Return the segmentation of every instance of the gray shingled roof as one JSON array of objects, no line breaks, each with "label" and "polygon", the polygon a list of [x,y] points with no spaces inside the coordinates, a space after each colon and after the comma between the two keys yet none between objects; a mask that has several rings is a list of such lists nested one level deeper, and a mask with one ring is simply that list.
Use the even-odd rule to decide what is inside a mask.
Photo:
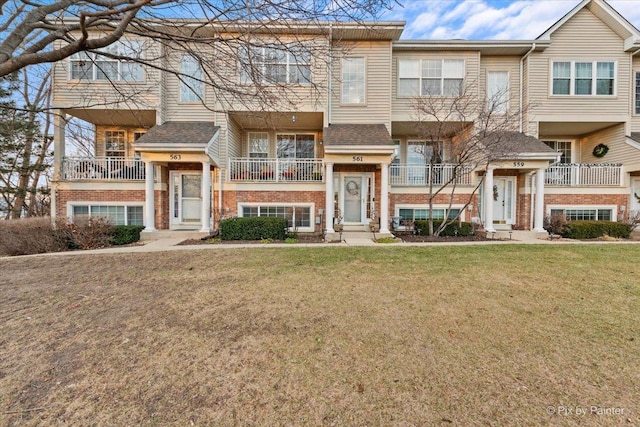
[{"label": "gray shingled roof", "polygon": [[383,124],[332,124],[325,128],[323,137],[325,146],[328,145],[394,145],[391,137],[385,125]]},{"label": "gray shingled roof", "polygon": [[498,154],[508,155],[531,154],[553,154],[558,152],[535,137],[526,135],[524,133],[508,131],[497,131],[487,136],[483,143]]},{"label": "gray shingled roof", "polygon": [[138,144],[154,144],[158,143],[167,144],[207,144],[219,129],[213,122],[168,122],[151,128],[147,133],[139,138],[136,142]]}]

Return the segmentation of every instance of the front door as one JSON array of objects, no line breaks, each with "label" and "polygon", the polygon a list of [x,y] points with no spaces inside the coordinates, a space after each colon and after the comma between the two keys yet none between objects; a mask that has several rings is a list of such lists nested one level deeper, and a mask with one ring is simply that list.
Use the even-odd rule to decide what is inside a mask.
[{"label": "front door", "polygon": [[514,201],[515,179],[514,177],[494,177],[493,198],[493,224],[514,224],[514,212],[515,208]]},{"label": "front door", "polygon": [[631,198],[630,209],[632,213],[640,213],[640,178],[632,178],[631,185]]},{"label": "front door", "polygon": [[172,176],[171,199],[172,203],[171,208],[172,211],[171,220],[172,225],[201,225],[202,197],[201,186],[202,180],[202,176],[200,172],[173,172]]},{"label": "front door", "polygon": [[373,193],[373,174],[366,173],[362,174],[354,173],[346,173],[335,176],[334,186],[335,187],[339,210],[336,214],[341,216],[342,222],[346,225],[358,225],[367,224],[370,217],[370,213],[373,209],[374,204]]}]

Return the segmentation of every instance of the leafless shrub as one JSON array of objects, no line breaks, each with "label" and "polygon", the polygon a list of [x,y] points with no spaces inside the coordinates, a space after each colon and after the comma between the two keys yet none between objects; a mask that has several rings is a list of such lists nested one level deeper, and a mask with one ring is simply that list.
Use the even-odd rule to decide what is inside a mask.
[{"label": "leafless shrub", "polygon": [[23,255],[59,251],[65,250],[66,248],[63,242],[57,236],[50,218],[42,217],[37,218],[31,218],[0,221],[0,255],[7,256]]},{"label": "leafless shrub", "polygon": [[624,222],[625,222],[635,228],[636,227],[640,226],[640,210],[632,210],[634,211],[630,211],[626,217]]},{"label": "leafless shrub", "polygon": [[57,222],[56,232],[59,238],[66,242],[69,249],[81,249],[85,250],[102,248],[110,245],[112,238],[114,227],[107,218],[99,217],[77,217],[74,223],[70,223],[61,221]]},{"label": "leafless shrub", "polygon": [[566,215],[560,214],[551,214],[545,218],[544,223],[544,228],[552,237],[555,235],[560,235],[567,223]]}]

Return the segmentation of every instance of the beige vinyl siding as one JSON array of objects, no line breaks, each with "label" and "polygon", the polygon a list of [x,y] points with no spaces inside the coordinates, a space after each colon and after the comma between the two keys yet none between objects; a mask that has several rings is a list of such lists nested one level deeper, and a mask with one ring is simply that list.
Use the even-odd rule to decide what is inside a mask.
[{"label": "beige vinyl siding", "polygon": [[227,115],[227,127],[228,149],[228,158],[241,157],[246,150],[246,143],[243,137],[243,133],[242,128],[238,125],[236,121],[231,118]]},{"label": "beige vinyl siding", "polygon": [[490,71],[508,72],[509,78],[509,115],[517,115],[520,107],[520,57],[514,56],[496,56],[486,57],[481,57],[480,70],[481,93],[486,95],[487,85],[487,76]]},{"label": "beige vinyl siding", "polygon": [[[624,41],[585,7],[568,21],[551,36],[551,45],[546,51],[539,53],[532,53],[529,58],[530,65],[528,87],[530,97],[529,101],[533,108],[532,113],[537,121],[614,121],[622,121],[629,111],[630,66],[628,54],[623,51]],[[558,61],[616,61],[615,96],[551,96],[552,64],[553,60]]]},{"label": "beige vinyl siding", "polygon": [[[371,42],[360,42],[344,43],[334,48],[337,52],[332,65],[333,80],[332,85],[332,101],[330,123],[349,123],[366,124],[381,123],[390,127],[390,101],[391,93],[390,72],[391,50],[389,41],[373,41]],[[365,104],[353,105],[342,105],[342,57],[363,57],[365,61]]]},{"label": "beige vinyl siding", "polygon": [[[159,102],[160,71],[150,67],[144,67],[144,81],[120,81],[70,80],[70,58],[66,58],[53,64],[53,80],[52,91],[54,108],[113,109],[157,109]],[[159,56],[159,45],[145,38],[144,43],[144,54],[146,58],[154,58]],[[54,47],[59,47],[62,43],[57,43]]]},{"label": "beige vinyl siding", "polygon": [[[626,143],[625,128],[625,124],[619,124],[583,137],[581,141],[582,149],[582,157],[581,161],[584,163],[634,163],[640,162],[640,151]],[[594,147],[601,143],[606,144],[609,148],[608,152],[603,158],[598,158],[592,155]]]},{"label": "beige vinyl siding", "polygon": [[[292,111],[311,112],[322,111],[327,101],[327,88],[328,82],[327,63],[328,59],[326,38],[322,37],[314,38],[303,36],[296,40],[293,36],[283,36],[278,38],[279,43],[291,42],[296,46],[307,45],[312,53],[311,62],[311,84],[280,84],[260,83],[255,85],[251,83],[242,83],[240,73],[241,69],[238,58],[238,47],[217,45],[215,54],[219,68],[220,85],[224,88],[218,91],[217,96],[218,109],[222,111]],[[235,91],[223,90],[228,87]],[[225,35],[226,38],[234,35]]]},{"label": "beige vinyl siding", "polygon": [[411,97],[397,97],[398,75],[398,59],[463,59],[465,62],[465,79],[466,93],[473,99],[477,99],[480,74],[480,53],[475,51],[443,52],[394,52],[392,60],[392,121],[414,121],[416,117]]}]

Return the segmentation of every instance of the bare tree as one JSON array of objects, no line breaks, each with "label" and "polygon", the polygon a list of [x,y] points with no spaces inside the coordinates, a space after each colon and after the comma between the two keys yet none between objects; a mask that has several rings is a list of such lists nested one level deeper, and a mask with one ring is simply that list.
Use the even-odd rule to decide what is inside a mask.
[{"label": "bare tree", "polygon": [[48,134],[51,123],[49,114],[41,112],[48,111],[51,101],[50,75],[48,71],[44,76],[34,76],[39,84],[31,86],[31,75],[24,69],[10,77],[1,77],[2,93],[2,100],[0,106],[0,193],[8,208],[8,218],[37,215],[44,213],[43,206],[48,204],[47,200],[49,193],[47,174],[51,158],[50,148],[52,141]]},{"label": "bare tree", "polygon": [[450,224],[459,220],[460,215],[472,202],[484,182],[484,173],[476,183],[472,191],[464,201],[464,206],[454,217],[445,216],[442,222],[434,229],[433,207],[435,198],[440,195],[447,195],[448,205],[446,212],[450,212],[459,186],[470,181],[470,174],[474,172],[486,172],[491,162],[514,154],[514,148],[509,142],[513,134],[518,128],[520,113],[508,108],[509,99],[506,93],[496,93],[488,97],[481,93],[477,81],[471,81],[450,90],[444,97],[439,94],[414,97],[412,102],[415,126],[415,138],[423,144],[414,147],[417,154],[422,155],[426,166],[424,178],[429,190],[427,194],[429,206],[428,218],[430,235],[438,236]]}]

